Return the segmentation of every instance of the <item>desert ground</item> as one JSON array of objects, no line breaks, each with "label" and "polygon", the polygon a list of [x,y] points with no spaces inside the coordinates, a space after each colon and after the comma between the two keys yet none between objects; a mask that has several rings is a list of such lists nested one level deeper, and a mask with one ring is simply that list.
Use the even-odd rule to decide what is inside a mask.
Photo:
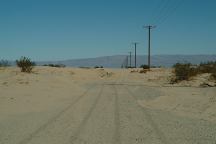
[{"label": "desert ground", "polygon": [[[170,84],[169,80],[172,75],[172,70],[163,68],[157,69],[153,69],[149,72],[145,73],[139,73],[138,70],[126,69],[106,69],[72,68],[63,68],[35,67],[32,73],[21,73],[19,69],[14,67],[0,69],[0,144],[216,144],[216,87],[209,87],[209,85],[214,85],[214,82],[208,81],[209,74],[204,74],[192,79],[191,81],[186,81],[176,84]],[[205,88],[202,83],[210,83]]]}]

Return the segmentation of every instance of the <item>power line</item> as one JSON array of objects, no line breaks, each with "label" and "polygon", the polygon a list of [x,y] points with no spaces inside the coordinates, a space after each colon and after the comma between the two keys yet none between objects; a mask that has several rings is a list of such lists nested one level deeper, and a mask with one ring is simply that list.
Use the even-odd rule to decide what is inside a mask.
[{"label": "power line", "polygon": [[175,4],[173,8],[169,8],[171,9],[167,11],[165,15],[164,13],[164,17],[163,17],[159,20],[158,21],[157,25],[161,25],[163,23],[174,13],[175,13],[176,10],[181,6],[184,1],[185,0],[179,0],[177,4],[176,2],[176,6]]},{"label": "power line", "polygon": [[167,0],[161,0],[159,4],[158,2],[158,4],[155,8],[155,10],[152,15],[152,23],[153,21],[157,16],[157,10],[163,8],[161,7],[165,4],[163,3]]},{"label": "power line", "polygon": [[174,3],[170,3],[171,1],[169,0],[167,0],[162,9],[161,8],[157,17],[155,17],[154,22],[155,24],[159,25],[166,21],[168,17],[174,13],[180,6],[183,2],[185,0],[178,0],[172,1]]},{"label": "power line", "polygon": [[[168,9],[170,5],[169,4],[170,0],[164,0],[162,4],[161,5],[160,9],[158,9],[159,11],[158,10],[158,15],[155,15],[153,18],[153,23],[155,23],[159,18],[160,20],[160,18],[163,14],[165,10],[166,12],[166,9]],[[157,11],[157,10],[156,9],[156,11]]]}]

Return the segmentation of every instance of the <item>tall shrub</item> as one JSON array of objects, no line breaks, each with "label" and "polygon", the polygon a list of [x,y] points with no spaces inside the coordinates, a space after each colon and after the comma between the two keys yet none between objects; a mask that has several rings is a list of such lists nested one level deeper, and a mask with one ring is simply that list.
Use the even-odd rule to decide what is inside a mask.
[{"label": "tall shrub", "polygon": [[35,66],[35,63],[31,61],[31,59],[26,57],[22,57],[18,60],[16,60],[17,67],[18,66],[21,70],[21,72],[25,72],[29,73],[32,72],[33,66]]}]

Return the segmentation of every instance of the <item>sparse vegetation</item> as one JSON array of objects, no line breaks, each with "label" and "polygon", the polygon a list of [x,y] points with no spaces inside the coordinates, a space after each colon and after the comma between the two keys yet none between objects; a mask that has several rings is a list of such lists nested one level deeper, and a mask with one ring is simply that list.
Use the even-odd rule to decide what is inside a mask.
[{"label": "sparse vegetation", "polygon": [[199,72],[202,73],[214,73],[216,70],[216,61],[214,62],[213,62],[209,61],[211,62],[202,63],[200,64],[198,68],[199,68]]},{"label": "sparse vegetation", "polygon": [[199,65],[193,65],[189,63],[177,63],[173,66],[174,70],[175,78],[171,79],[171,83],[175,83],[179,81],[185,80],[189,80],[190,78],[199,74],[207,73],[211,73],[211,77],[215,80],[216,80],[216,62],[208,62],[206,63],[202,63]]},{"label": "sparse vegetation", "polygon": [[103,68],[103,66],[96,66],[94,67],[95,69],[99,68]]},{"label": "sparse vegetation", "polygon": [[189,80],[190,77],[197,75],[196,67],[195,69],[194,67],[193,69],[192,64],[188,63],[177,63],[172,67],[174,67],[174,71],[176,79],[176,81],[187,80]]},{"label": "sparse vegetation", "polygon": [[46,66],[53,67],[62,68],[67,67],[63,64],[45,64],[42,66]]},{"label": "sparse vegetation", "polygon": [[149,66],[144,64],[145,65],[141,65],[140,68],[147,69],[149,69]]},{"label": "sparse vegetation", "polygon": [[16,62],[17,66],[21,69],[21,72],[24,72],[31,73],[33,68],[36,64],[33,62],[32,62],[30,58],[25,57],[21,57],[18,61],[17,59]]},{"label": "sparse vegetation", "polygon": [[[144,64],[140,66],[140,68],[147,69],[149,69],[149,66],[145,64]],[[151,68],[161,68],[161,66],[151,66]]]},{"label": "sparse vegetation", "polygon": [[80,66],[79,68],[84,69],[91,69],[91,67]]},{"label": "sparse vegetation", "polygon": [[215,71],[211,74],[212,80],[213,78],[216,82],[216,69],[213,70]]},{"label": "sparse vegetation", "polygon": [[216,80],[216,73],[215,73],[211,75],[214,80]]},{"label": "sparse vegetation", "polygon": [[216,80],[216,61],[214,62],[210,62],[212,61],[205,63],[201,63],[199,67],[200,74],[201,73],[211,73],[211,78],[214,80]]},{"label": "sparse vegetation", "polygon": [[136,68],[132,66],[130,66],[132,67],[128,66],[127,68]]},{"label": "sparse vegetation", "polygon": [[5,60],[0,60],[0,67],[6,67],[10,66],[10,65],[9,61]]}]

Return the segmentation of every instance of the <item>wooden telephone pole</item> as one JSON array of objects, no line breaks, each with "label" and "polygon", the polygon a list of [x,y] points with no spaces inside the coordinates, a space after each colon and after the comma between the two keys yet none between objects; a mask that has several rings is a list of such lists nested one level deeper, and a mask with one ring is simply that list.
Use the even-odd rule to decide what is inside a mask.
[{"label": "wooden telephone pole", "polygon": [[149,26],[145,26],[143,27],[148,29],[148,66],[150,70],[151,64],[151,29],[156,28],[156,26],[152,26],[150,24]]}]

